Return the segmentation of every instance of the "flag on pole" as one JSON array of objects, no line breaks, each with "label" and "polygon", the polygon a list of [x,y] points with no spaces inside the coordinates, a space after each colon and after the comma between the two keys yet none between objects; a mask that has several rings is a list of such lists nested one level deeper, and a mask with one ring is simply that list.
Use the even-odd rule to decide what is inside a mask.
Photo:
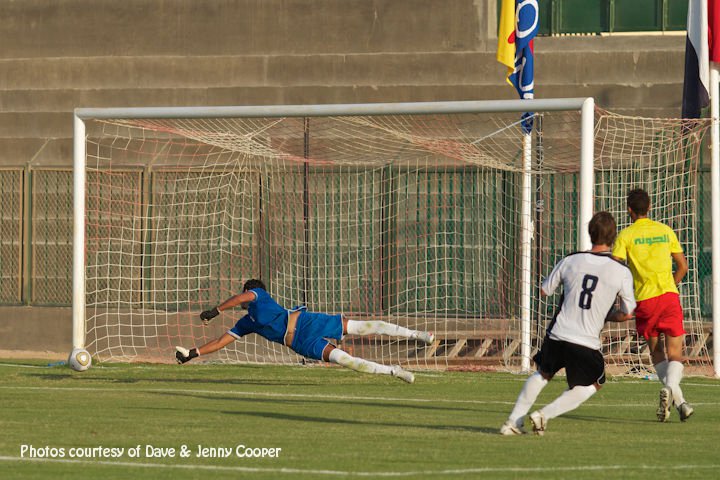
[{"label": "flag on pole", "polygon": [[509,79],[514,70],[515,66],[516,49],[515,42],[515,8],[516,0],[502,0],[498,30],[498,42],[496,60],[508,68],[507,77],[508,83],[511,83]]},{"label": "flag on pole", "polygon": [[709,58],[711,62],[720,63],[720,0],[708,0],[708,24]]},{"label": "flag on pole", "polygon": [[[507,82],[514,86],[521,99],[534,99],[534,52],[533,39],[537,35],[539,24],[537,0],[502,0],[498,33],[498,45],[496,57],[498,61],[508,67]],[[522,116],[525,120],[522,125],[527,132],[532,128],[532,121],[530,112]]]},{"label": "flag on pole", "polygon": [[[714,38],[709,35],[709,21],[717,24],[718,20],[708,16],[708,12],[711,8],[714,16],[718,14],[718,0],[689,0],[687,23],[687,31],[685,61],[685,70],[682,105],[682,118],[700,118],[701,110],[709,105],[709,63],[710,55],[709,51],[710,41]],[[715,51],[716,58],[719,52]],[[717,36],[718,32],[713,33]]]}]

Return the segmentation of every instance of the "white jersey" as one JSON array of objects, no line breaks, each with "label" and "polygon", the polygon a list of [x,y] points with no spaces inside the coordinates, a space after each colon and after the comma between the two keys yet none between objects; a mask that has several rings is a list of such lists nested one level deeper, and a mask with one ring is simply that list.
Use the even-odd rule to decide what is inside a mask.
[{"label": "white jersey", "polygon": [[601,349],[600,333],[603,328],[606,317],[619,295],[621,310],[625,313],[630,313],[635,310],[636,302],[634,296],[632,275],[629,268],[611,257],[609,253],[578,252],[567,256],[559,262],[542,284],[544,294],[551,295],[562,282],[563,288],[563,296],[562,303],[547,331],[550,338],[585,346],[597,350]]}]

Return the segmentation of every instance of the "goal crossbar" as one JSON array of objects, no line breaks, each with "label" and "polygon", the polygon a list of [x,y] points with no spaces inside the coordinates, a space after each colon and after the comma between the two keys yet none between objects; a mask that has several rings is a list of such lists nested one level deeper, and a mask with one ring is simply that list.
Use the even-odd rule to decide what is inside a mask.
[{"label": "goal crossbar", "polygon": [[381,103],[355,104],[291,105],[195,107],[149,107],[127,108],[76,108],[73,113],[79,119],[174,118],[186,118],[285,117],[400,115],[471,113],[522,112],[530,111],[539,112],[581,110],[591,98],[564,98],[556,99],[505,100],[477,101]]}]

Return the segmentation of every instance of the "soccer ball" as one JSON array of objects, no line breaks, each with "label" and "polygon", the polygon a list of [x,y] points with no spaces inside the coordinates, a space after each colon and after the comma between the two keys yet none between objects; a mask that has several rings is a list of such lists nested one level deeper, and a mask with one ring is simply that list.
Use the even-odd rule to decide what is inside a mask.
[{"label": "soccer ball", "polygon": [[84,371],[90,368],[92,361],[91,356],[88,351],[82,348],[75,348],[71,353],[68,360],[68,363],[71,368],[76,371]]}]

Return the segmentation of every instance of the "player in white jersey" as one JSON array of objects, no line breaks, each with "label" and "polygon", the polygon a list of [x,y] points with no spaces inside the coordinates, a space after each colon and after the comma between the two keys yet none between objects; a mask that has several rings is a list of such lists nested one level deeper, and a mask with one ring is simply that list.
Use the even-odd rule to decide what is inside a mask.
[{"label": "player in white jersey", "polygon": [[[605,382],[604,361],[601,351],[600,333],[606,321],[619,322],[630,320],[636,304],[633,289],[633,279],[629,268],[612,258],[610,250],[616,237],[616,222],[609,212],[597,212],[591,220],[588,227],[593,246],[590,251],[571,254],[562,259],[543,282],[541,287],[543,295],[552,295],[559,285],[563,284],[563,296],[560,307],[547,329],[541,350],[533,358],[537,366],[537,371],[527,379],[519,395],[514,408],[499,432],[504,435],[516,435],[524,433],[523,420],[542,390],[560,369],[565,368],[569,388],[551,403],[529,415],[535,434],[543,435],[548,420],[575,409],[592,396]],[[614,308],[619,296],[619,310]]]}]

